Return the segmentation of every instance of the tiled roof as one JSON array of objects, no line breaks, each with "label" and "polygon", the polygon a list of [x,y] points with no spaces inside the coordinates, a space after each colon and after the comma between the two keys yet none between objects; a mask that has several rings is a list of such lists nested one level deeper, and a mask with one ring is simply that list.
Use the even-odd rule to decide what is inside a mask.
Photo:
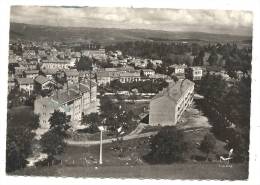
[{"label": "tiled roof", "polygon": [[44,76],[40,75],[36,77],[35,80],[37,83],[42,84],[46,83],[46,82],[50,80]]},{"label": "tiled roof", "polygon": [[42,72],[46,75],[52,75],[57,73],[58,69],[42,69]]},{"label": "tiled roof", "polygon": [[55,92],[54,93],[51,97],[52,97],[52,99],[60,104],[64,104],[65,103],[81,97],[79,93],[78,93],[73,90],[69,89],[70,90],[66,90],[62,89],[64,90],[59,90]]}]

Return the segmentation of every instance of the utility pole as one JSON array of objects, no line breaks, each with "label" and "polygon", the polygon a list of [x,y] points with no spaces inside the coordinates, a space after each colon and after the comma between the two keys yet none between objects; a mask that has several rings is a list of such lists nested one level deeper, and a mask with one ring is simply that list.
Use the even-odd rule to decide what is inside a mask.
[{"label": "utility pole", "polygon": [[100,157],[99,164],[102,164],[103,163],[102,158],[102,130],[100,130]]},{"label": "utility pole", "polygon": [[99,126],[98,128],[100,131],[100,154],[99,163],[100,165],[103,164],[102,157],[103,153],[102,155],[102,132],[106,129],[102,126]]}]

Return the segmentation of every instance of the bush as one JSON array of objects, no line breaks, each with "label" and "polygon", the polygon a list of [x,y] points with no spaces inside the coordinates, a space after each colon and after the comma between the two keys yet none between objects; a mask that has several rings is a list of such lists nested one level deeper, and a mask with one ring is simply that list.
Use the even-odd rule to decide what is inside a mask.
[{"label": "bush", "polygon": [[152,138],[150,146],[151,147],[151,151],[148,155],[144,156],[144,158],[147,162],[155,164],[157,163],[161,163],[168,164],[179,161],[183,161],[184,159],[183,155],[186,150],[187,150],[188,146],[184,139],[183,131],[178,130],[174,127],[163,127],[159,132],[159,133]]}]

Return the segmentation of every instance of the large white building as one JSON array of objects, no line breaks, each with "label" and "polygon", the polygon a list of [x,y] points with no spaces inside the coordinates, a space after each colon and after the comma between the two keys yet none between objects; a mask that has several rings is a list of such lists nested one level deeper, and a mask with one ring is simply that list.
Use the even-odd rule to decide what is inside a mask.
[{"label": "large white building", "polygon": [[193,100],[194,88],[194,83],[187,79],[183,79],[185,80],[180,80],[175,83],[175,82],[171,83],[168,87],[164,89],[155,96],[150,102],[149,123],[149,125],[154,126],[167,126],[165,125],[171,126],[176,125],[184,111],[190,106]]}]

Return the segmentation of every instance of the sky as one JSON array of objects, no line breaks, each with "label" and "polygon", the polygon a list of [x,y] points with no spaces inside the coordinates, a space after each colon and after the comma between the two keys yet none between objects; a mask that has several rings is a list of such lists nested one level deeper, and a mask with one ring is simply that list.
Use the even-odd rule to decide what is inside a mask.
[{"label": "sky", "polygon": [[31,6],[12,6],[10,18],[12,22],[31,24],[54,26],[75,27],[87,27],[110,28],[133,29],[146,29],[170,31],[180,31],[189,32],[189,31],[240,35],[252,35],[252,27],[253,15],[251,11],[209,10],[174,9],[135,8],[116,8],[111,7],[107,8],[99,7],[75,7]]}]

